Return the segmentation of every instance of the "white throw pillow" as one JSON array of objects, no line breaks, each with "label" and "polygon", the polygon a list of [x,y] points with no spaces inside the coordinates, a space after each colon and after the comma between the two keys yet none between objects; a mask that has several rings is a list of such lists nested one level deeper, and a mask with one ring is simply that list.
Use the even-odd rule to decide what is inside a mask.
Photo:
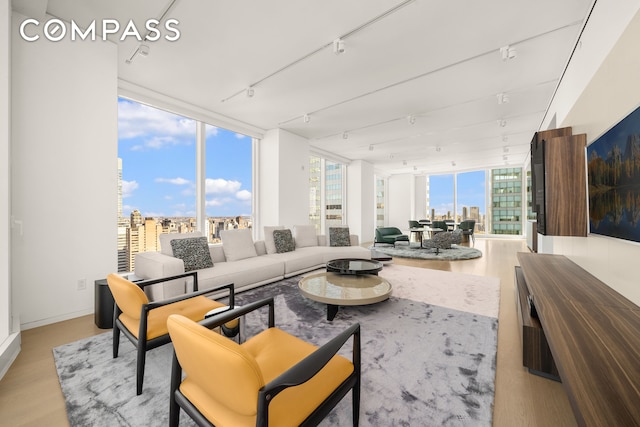
[{"label": "white throw pillow", "polygon": [[264,226],[264,239],[266,250],[268,254],[273,254],[277,253],[277,252],[273,235],[273,230],[284,230],[284,226]]},{"label": "white throw pillow", "polygon": [[160,242],[160,252],[166,255],[173,256],[173,249],[171,244],[171,240],[181,239],[188,238],[202,237],[203,236],[202,232],[198,231],[186,233],[166,233],[160,234],[159,238]]},{"label": "white throw pillow", "polygon": [[295,244],[296,248],[309,247],[318,245],[318,240],[316,232],[316,229],[314,225],[295,225],[294,228],[295,240]]},{"label": "white throw pillow", "polygon": [[224,230],[219,233],[222,241],[225,257],[227,261],[234,261],[257,256],[257,254],[252,236],[251,229],[235,229],[231,230]]}]

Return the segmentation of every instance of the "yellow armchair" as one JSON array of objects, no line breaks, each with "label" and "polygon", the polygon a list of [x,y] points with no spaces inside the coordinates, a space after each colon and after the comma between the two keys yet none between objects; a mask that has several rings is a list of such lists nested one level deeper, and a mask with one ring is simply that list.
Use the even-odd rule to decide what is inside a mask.
[{"label": "yellow armchair", "polygon": [[[353,425],[357,427],[359,420],[360,386],[360,325],[355,324],[322,346],[317,347],[274,327],[274,299],[270,298],[228,311],[212,319],[207,319],[199,324],[176,314],[168,318],[168,327],[174,346],[174,354],[171,378],[170,409],[170,426],[178,426],[181,408],[200,426],[279,426],[317,425],[348,392],[352,390]],[[269,306],[269,328],[240,344],[209,330],[231,320],[267,305]],[[351,360],[336,354],[353,335],[353,348]]]},{"label": "yellow armchair", "polygon": [[[225,290],[229,295],[229,309],[234,307],[234,285],[230,284],[213,289],[198,291],[196,271],[184,274],[134,283],[117,274],[108,274],[107,283],[115,301],[114,310],[113,335],[113,357],[118,358],[120,331],[137,347],[137,361],[136,392],[139,396],[142,392],[146,355],[147,351],[170,342],[170,336],[167,329],[167,319],[172,314],[180,314],[195,321],[203,320],[209,311],[227,306],[222,303],[211,299],[203,295]],[[167,281],[187,277],[192,277],[194,291],[181,296],[157,302],[150,302],[143,290],[144,287]],[[237,330],[237,319],[231,323],[226,325],[228,329]]]}]

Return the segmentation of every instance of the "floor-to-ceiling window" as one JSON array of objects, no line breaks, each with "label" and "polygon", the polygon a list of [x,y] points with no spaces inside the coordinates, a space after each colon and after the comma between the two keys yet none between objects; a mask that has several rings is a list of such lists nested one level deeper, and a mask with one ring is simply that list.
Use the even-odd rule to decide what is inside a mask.
[{"label": "floor-to-ceiling window", "polygon": [[427,198],[428,202],[427,207],[427,214],[431,220],[454,220],[454,174],[444,174],[442,175],[430,175],[427,188]]},{"label": "floor-to-ceiling window", "polygon": [[375,220],[376,227],[383,227],[385,224],[385,206],[386,184],[386,177],[375,176],[375,189],[376,193],[375,200],[376,203],[375,212],[376,217]]},{"label": "floor-to-ceiling window", "polygon": [[486,229],[484,224],[486,211],[486,172],[483,170],[477,171],[460,173],[456,174],[456,215],[455,219],[457,223],[464,220],[476,220],[475,232],[480,234],[485,233]]},{"label": "floor-to-ceiling window", "polygon": [[333,161],[325,160],[325,231],[331,226],[343,224],[344,208],[344,165]]},{"label": "floor-to-ceiling window", "polygon": [[522,168],[502,168],[497,169],[462,172],[453,174],[431,175],[427,177],[427,205],[426,216],[433,220],[448,220],[457,223],[466,219],[476,219],[476,234],[523,235],[523,203],[527,196],[523,189],[528,181],[523,181]]},{"label": "floor-to-ceiling window", "polygon": [[330,226],[343,224],[345,215],[345,165],[316,155],[310,155],[309,172],[310,194],[309,217],[310,224],[314,224],[319,233],[324,233]]},{"label": "floor-to-ceiling window", "polygon": [[522,217],[522,203],[523,199],[522,182],[522,168],[501,168],[491,170],[491,201],[490,230],[492,234],[521,235],[523,230]]},{"label": "floor-to-ceiling window", "polygon": [[220,242],[219,232],[224,229],[247,228],[252,228],[252,169],[251,165],[252,149],[252,138],[235,132],[213,126],[206,125],[206,166],[205,193],[206,225],[209,242]]},{"label": "floor-to-ceiling window", "polygon": [[310,186],[309,203],[309,223],[315,225],[318,232],[321,230],[322,206],[322,162],[320,157],[311,155],[309,159],[309,182]]},{"label": "floor-to-ceiling window", "polygon": [[[199,151],[196,142],[196,127],[201,124],[195,120],[122,98],[119,101],[118,119],[119,127],[118,156],[118,272],[134,270],[135,253],[159,250],[159,235],[163,233],[203,231],[210,241],[215,242],[219,228],[240,228],[251,227],[252,203],[252,139],[214,126],[206,125],[206,142]],[[196,175],[196,164],[200,158],[204,158],[205,172],[202,176],[205,200],[199,200],[200,196],[197,190],[199,179]],[[197,223],[198,211],[198,202],[205,206],[208,221],[200,231]]]}]

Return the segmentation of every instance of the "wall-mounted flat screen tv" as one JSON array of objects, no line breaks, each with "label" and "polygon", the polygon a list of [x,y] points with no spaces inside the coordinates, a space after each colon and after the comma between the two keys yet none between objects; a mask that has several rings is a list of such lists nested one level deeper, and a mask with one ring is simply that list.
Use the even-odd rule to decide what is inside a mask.
[{"label": "wall-mounted flat screen tv", "polygon": [[640,106],[587,147],[589,198],[589,224],[591,233],[623,239],[640,243]]}]

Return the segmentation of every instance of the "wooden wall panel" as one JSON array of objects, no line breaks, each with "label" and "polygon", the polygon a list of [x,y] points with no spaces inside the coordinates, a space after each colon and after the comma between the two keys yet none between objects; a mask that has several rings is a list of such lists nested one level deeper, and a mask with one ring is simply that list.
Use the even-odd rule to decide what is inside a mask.
[{"label": "wooden wall panel", "polygon": [[545,188],[547,235],[564,236],[579,236],[586,237],[587,231],[586,165],[585,160],[586,134],[569,136],[555,137],[545,141]]}]

